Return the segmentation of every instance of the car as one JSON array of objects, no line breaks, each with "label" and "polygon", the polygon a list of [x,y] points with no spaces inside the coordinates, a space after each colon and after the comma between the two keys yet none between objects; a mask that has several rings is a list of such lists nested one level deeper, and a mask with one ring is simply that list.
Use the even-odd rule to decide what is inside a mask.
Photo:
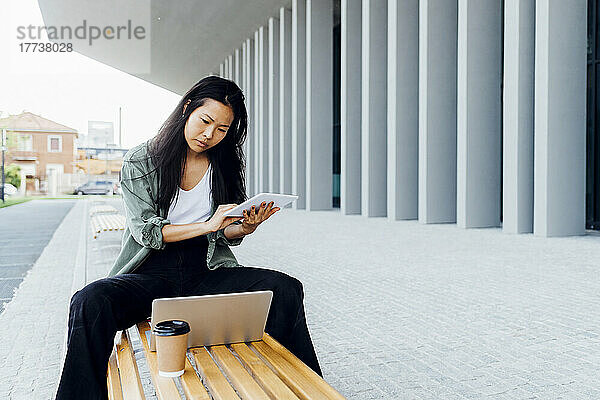
[{"label": "car", "polygon": [[[13,196],[17,194],[18,193],[18,189],[13,185],[9,183],[5,183],[4,186],[4,195],[7,196]],[[0,187],[1,189],[1,185]]]},{"label": "car", "polygon": [[110,195],[114,194],[116,190],[116,186],[115,182],[109,181],[88,181],[88,182],[76,188],[73,193],[78,195],[97,194],[101,194]]}]

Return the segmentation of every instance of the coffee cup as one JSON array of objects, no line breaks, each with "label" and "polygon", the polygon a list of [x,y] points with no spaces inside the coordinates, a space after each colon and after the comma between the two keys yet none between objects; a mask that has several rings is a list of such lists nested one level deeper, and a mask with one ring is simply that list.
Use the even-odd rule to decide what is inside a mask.
[{"label": "coffee cup", "polygon": [[157,323],[152,331],[155,336],[158,362],[159,375],[165,377],[176,377],[180,376],[184,373],[186,356],[188,339],[188,334],[190,331],[190,326],[186,321],[176,320],[168,320]]}]

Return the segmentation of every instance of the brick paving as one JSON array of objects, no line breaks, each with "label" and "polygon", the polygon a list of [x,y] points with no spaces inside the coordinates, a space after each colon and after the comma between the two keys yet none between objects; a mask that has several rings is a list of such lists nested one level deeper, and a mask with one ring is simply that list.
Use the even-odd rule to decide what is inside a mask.
[{"label": "brick paving", "polygon": [[530,235],[507,235],[496,229],[462,230],[453,225],[422,225],[415,221],[392,222],[386,219],[342,215],[338,212],[312,212],[285,210],[234,249],[241,263],[276,268],[295,276],[304,283],[308,321],[326,379],[350,399],[452,399],[475,398],[511,399],[583,399],[600,398],[600,296],[600,235],[566,238],[541,238]]},{"label": "brick paving", "polygon": [[[462,230],[453,225],[423,225],[413,221],[392,222],[384,218],[344,216],[337,212],[311,212],[285,209],[233,250],[242,264],[279,269],[300,279],[304,284],[308,322],[326,380],[350,399],[587,399],[600,398],[600,378],[596,368],[600,361],[600,236],[593,234],[581,237],[543,239],[529,235],[505,235],[498,229]],[[0,325],[13,329],[0,346],[0,374],[5,377],[0,384],[0,398],[46,398],[54,389],[66,325],[66,311],[72,287],[57,277],[52,283],[52,295],[43,293],[50,277],[48,270],[81,283],[81,255],[73,256],[83,245],[62,233],[81,229],[82,209],[79,203],[67,216],[0,319]],[[118,250],[119,233],[106,232],[95,241],[88,240],[88,281],[104,276]],[[41,372],[27,367],[35,356],[44,360]],[[79,260],[66,262],[68,253]],[[145,372],[145,389],[149,392],[148,377]],[[119,201],[106,200],[119,208]],[[55,258],[43,257],[51,251]]]}]

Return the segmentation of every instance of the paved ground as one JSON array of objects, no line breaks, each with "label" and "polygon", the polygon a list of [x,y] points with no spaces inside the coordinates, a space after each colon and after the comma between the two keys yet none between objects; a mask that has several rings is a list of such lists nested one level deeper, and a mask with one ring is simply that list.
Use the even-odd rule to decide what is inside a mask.
[{"label": "paved ground", "polygon": [[[559,399],[600,399],[600,377],[597,371],[600,353],[600,235],[582,237],[545,239],[526,235],[504,235],[499,229],[464,230],[452,225],[422,225],[416,222],[390,222],[385,219],[344,216],[337,212],[282,211],[234,250],[241,263],[279,269],[299,278],[304,283],[308,323],[326,379],[349,399]],[[63,222],[0,319],[7,339],[0,342],[0,376],[0,398],[27,399],[50,398],[55,386],[64,336],[68,298],[83,276],[81,221],[85,209],[80,201]],[[118,234],[106,233],[96,241],[88,241],[88,281],[104,275],[118,249]],[[33,373],[30,364],[45,365],[40,373]],[[64,282],[70,275],[76,282],[72,287]]]},{"label": "paved ground", "polygon": [[344,394],[353,399],[387,399],[404,398],[443,399],[484,398],[505,399],[538,398],[592,399],[600,397],[600,285],[600,236],[546,239],[525,235],[505,235],[498,229],[464,230],[452,225],[422,225],[416,222],[391,222],[383,218],[366,218],[359,216],[343,216],[335,212],[285,211],[235,250],[240,262],[280,269],[304,281],[309,322],[326,378]]},{"label": "paved ground", "polygon": [[75,205],[75,200],[36,200],[0,209],[0,314],[4,309],[4,304],[11,300],[15,289],[20,285],[26,275],[47,245],[52,235],[67,213]]}]

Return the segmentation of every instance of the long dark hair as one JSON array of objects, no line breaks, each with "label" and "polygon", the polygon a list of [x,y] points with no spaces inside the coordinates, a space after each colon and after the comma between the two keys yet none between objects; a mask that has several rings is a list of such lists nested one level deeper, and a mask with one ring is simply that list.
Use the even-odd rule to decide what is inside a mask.
[{"label": "long dark hair", "polygon": [[[149,142],[148,153],[158,173],[159,183],[158,204],[160,209],[166,215],[172,201],[176,199],[186,163],[188,145],[184,136],[184,128],[190,114],[198,107],[203,105],[207,99],[212,99],[232,108],[234,116],[233,120],[223,140],[216,145],[206,151],[212,167],[212,179],[211,186],[212,190],[213,206],[231,203],[241,203],[247,199],[245,184],[245,160],[243,148],[247,133],[247,112],[244,101],[244,96],[238,85],[232,81],[216,76],[208,76],[199,81],[183,96],[174,110],[160,128],[158,134]],[[184,112],[184,105],[190,100]]]}]

